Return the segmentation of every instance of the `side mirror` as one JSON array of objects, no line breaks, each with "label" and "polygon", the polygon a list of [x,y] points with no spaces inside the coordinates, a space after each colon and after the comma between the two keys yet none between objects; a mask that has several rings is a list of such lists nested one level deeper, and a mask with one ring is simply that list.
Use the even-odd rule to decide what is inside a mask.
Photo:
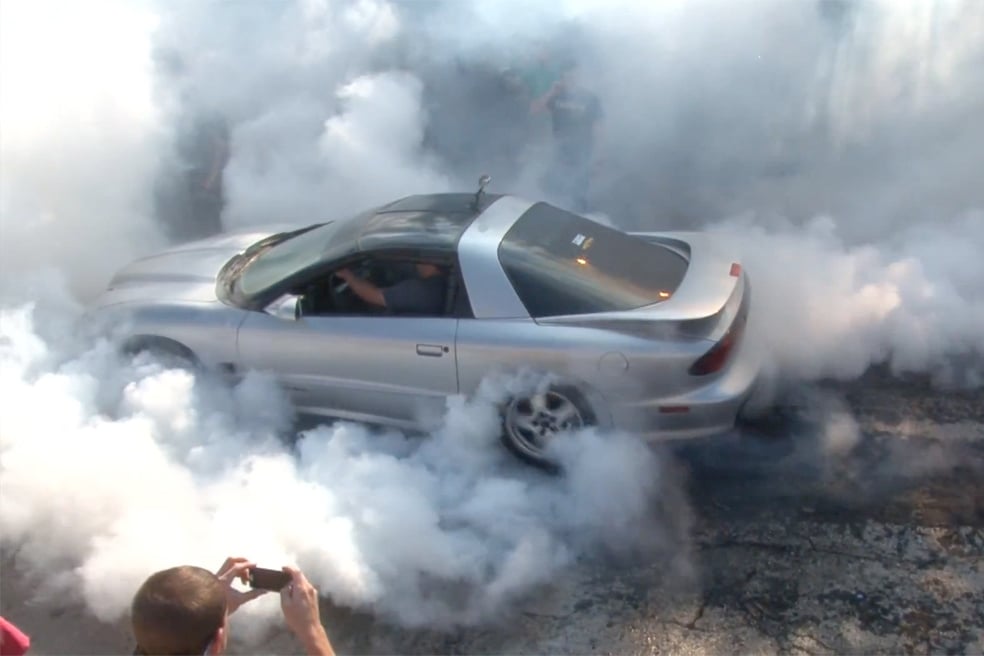
[{"label": "side mirror", "polygon": [[294,321],[300,318],[300,297],[292,294],[287,294],[274,301],[264,309],[266,313],[280,319]]}]

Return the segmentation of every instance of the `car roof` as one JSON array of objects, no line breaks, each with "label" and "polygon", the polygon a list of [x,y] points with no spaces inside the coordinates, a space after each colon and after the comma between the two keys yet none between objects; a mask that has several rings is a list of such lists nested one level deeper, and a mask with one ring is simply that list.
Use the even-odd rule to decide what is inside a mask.
[{"label": "car roof", "polygon": [[359,216],[357,232],[354,236],[360,251],[382,249],[418,249],[454,252],[460,237],[474,219],[501,195],[483,194],[479,208],[474,205],[475,195],[471,193],[442,193],[409,196],[380,207]]}]

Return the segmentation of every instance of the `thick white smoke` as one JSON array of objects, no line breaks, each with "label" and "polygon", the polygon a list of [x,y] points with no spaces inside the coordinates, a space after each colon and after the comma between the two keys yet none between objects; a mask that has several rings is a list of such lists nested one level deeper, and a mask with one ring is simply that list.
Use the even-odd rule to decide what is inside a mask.
[{"label": "thick white smoke", "polygon": [[164,244],[151,215],[151,185],[166,132],[152,92],[151,37],[157,18],[143,6],[113,0],[93,4],[11,1],[0,6],[0,201],[0,257],[6,292],[24,280],[24,276],[51,267],[69,280],[75,293],[88,294],[100,289],[109,275],[136,254]]},{"label": "thick white smoke", "polygon": [[[858,376],[872,362],[887,360],[899,371],[931,371],[942,382],[981,385],[980,369],[970,365],[984,350],[981,192],[983,5],[972,0],[837,2],[567,2],[537,5],[486,0],[436,3],[306,0],[293,3],[83,3],[4,0],[0,5],[0,306],[0,472],[0,526],[4,548],[20,545],[16,565],[40,574],[42,596],[77,590],[99,618],[116,618],[148,571],[182,562],[213,563],[238,552],[272,566],[298,561],[336,601],[373,608],[409,624],[475,621],[553,575],[576,554],[644,539],[672,549],[687,522],[669,527],[649,512],[651,499],[668,493],[662,463],[629,437],[580,435],[563,446],[570,476],[559,481],[514,468],[496,443],[492,398],[454,402],[440,432],[423,443],[350,425],[314,429],[286,448],[291,413],[273,382],[257,374],[231,390],[148,361],[119,362],[107,344],[89,345],[70,334],[82,304],[120,264],[165,242],[153,217],[155,187],[176,169],[175,142],[189,113],[218,111],[229,121],[231,156],[226,172],[225,225],[322,219],[409,193],[470,187],[487,164],[484,148],[509,129],[471,99],[477,82],[468,65],[525,66],[537,51],[558,41],[583,60],[586,79],[602,96],[606,119],[595,208],[620,226],[649,229],[711,226],[742,251],[753,280],[756,312],[751,335],[765,342],[781,374],[802,378]],[[523,159],[492,187],[537,193],[545,123]],[[270,599],[243,613],[273,616]]]},{"label": "thick white smoke", "polygon": [[[678,549],[685,534],[671,533],[654,520],[654,503],[665,486],[660,461],[643,444],[626,436],[579,434],[558,449],[569,475],[558,478],[517,467],[498,442],[498,404],[507,387],[490,383],[475,400],[454,399],[442,428],[427,439],[412,439],[398,432],[376,433],[353,423],[318,428],[302,434],[292,450],[280,440],[292,419],[284,394],[267,378],[251,375],[234,388],[147,360],[118,363],[108,342],[69,357],[52,352],[34,331],[32,309],[3,310],[5,341],[0,348],[0,392],[5,400],[2,413],[3,496],[0,511],[4,543],[19,546],[18,565],[34,574],[56,570],[56,576],[42,576],[41,597],[79,593],[99,619],[118,619],[147,572],[179,563],[217,564],[226,554],[245,553],[267,566],[298,562],[328,597],[341,604],[370,609],[409,625],[492,621],[507,603],[549,579],[576,555],[602,549]],[[274,619],[278,604],[271,598],[243,615]]]},{"label": "thick white smoke", "polygon": [[247,5],[184,3],[177,12],[168,2],[156,41],[164,76],[158,80],[164,93],[172,98],[178,119],[185,113],[208,112],[221,114],[232,127],[232,152],[227,174],[228,203],[224,217],[227,225],[284,221],[306,223],[346,214],[424,189],[443,191],[451,185],[421,151],[425,121],[420,80],[392,65],[389,54],[402,29],[393,5],[379,0],[351,2],[254,3]]},{"label": "thick white smoke", "polygon": [[336,89],[339,113],[326,117],[325,107],[319,105],[280,107],[240,126],[236,132],[236,152],[229,169],[231,202],[225,217],[229,224],[270,222],[271,218],[301,223],[353,214],[368,207],[423,190],[449,191],[452,184],[420,153],[424,121],[421,104],[421,84],[413,75],[401,72],[384,72],[357,77]]},{"label": "thick white smoke", "polygon": [[[470,62],[490,62],[492,67],[530,67],[541,50],[581,61],[583,79],[599,94],[606,112],[600,149],[605,165],[594,181],[596,207],[616,225],[644,230],[716,226],[747,261],[755,289],[755,336],[764,343],[781,375],[807,379],[858,376],[873,363],[888,361],[896,372],[930,372],[939,383],[979,386],[984,355],[980,262],[973,254],[984,246],[981,218],[984,194],[977,178],[984,165],[984,83],[984,5],[972,0],[918,0],[783,2],[778,0],[633,3],[561,2],[528,11],[519,2],[442,3],[420,21],[439,59],[449,51]],[[539,192],[530,180],[543,164],[533,152],[518,161],[523,168],[510,183],[521,192]],[[444,101],[472,112],[466,99]]]},{"label": "thick white smoke", "polygon": [[938,384],[976,387],[984,385],[984,291],[979,281],[984,279],[984,263],[976,255],[984,245],[984,211],[971,211],[959,216],[909,225],[878,244],[847,245],[833,219],[819,216],[803,226],[775,226],[765,230],[746,216],[714,227],[715,233],[737,245],[752,279],[755,310],[748,337],[761,342],[782,375],[807,381],[822,378],[851,379],[862,375],[872,364],[887,362],[895,373],[930,373]]}]

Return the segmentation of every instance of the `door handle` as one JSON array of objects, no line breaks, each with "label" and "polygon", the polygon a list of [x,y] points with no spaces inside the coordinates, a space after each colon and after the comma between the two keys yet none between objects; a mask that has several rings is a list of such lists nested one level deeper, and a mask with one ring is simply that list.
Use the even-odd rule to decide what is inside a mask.
[{"label": "door handle", "polygon": [[447,346],[428,344],[416,344],[416,353],[421,356],[440,357],[450,349]]}]

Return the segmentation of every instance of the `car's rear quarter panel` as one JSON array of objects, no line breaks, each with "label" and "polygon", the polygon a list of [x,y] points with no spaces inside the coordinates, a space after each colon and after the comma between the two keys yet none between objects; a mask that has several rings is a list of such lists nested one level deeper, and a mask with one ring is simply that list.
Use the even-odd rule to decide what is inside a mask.
[{"label": "car's rear quarter panel", "polygon": [[[456,340],[460,391],[471,395],[490,372],[515,373],[526,370],[555,374],[585,390],[596,412],[600,411],[608,424],[654,439],[688,438],[712,434],[730,429],[757,375],[758,368],[746,345],[741,345],[723,369],[708,376],[690,376],[688,369],[711,348],[730,323],[729,311],[721,312],[721,322],[704,335],[681,335],[665,328],[678,322],[709,317],[719,312],[729,299],[740,299],[745,278],[730,275],[733,254],[703,235],[688,233],[647,234],[638,237],[655,240],[669,236],[685,243],[688,256],[697,259],[673,300],[640,312],[616,313],[636,324],[631,330],[618,330],[617,326],[587,325],[575,317],[566,325],[546,319],[491,317],[460,321]],[[496,298],[509,296],[511,310],[517,305],[514,291],[499,267],[496,275],[466,277],[470,295],[486,295],[493,286]],[[504,231],[500,226],[494,237],[476,241],[475,247],[462,254],[466,273],[480,257],[490,269],[500,266],[494,249]],[[481,306],[485,315],[507,311],[502,305]],[[637,328],[651,324],[651,333]]]},{"label": "car's rear quarter panel", "polygon": [[472,394],[490,372],[513,374],[528,371],[558,375],[590,393],[598,404],[607,408],[623,403],[636,404],[698,388],[703,383],[687,375],[686,369],[711,345],[705,341],[673,342],[645,339],[594,328],[542,325],[530,320],[463,320],[458,324],[457,355],[460,388],[463,393]]}]

